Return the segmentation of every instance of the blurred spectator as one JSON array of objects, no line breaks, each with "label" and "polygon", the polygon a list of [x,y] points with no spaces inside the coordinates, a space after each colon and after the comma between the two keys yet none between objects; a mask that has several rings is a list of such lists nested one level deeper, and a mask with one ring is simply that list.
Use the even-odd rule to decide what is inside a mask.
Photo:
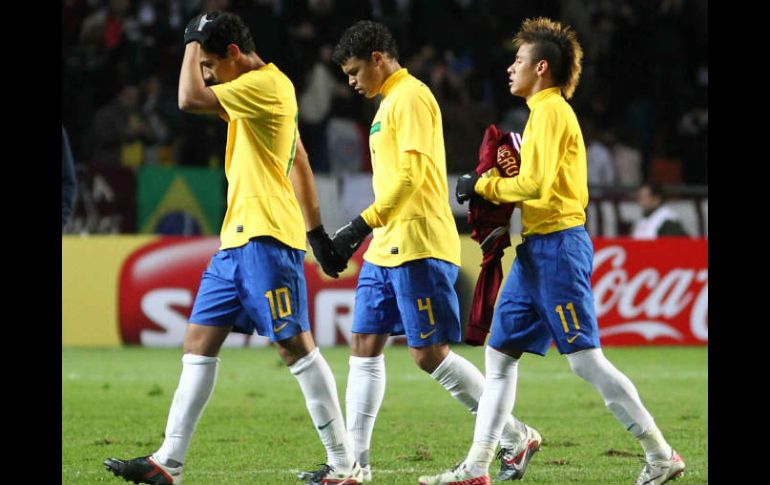
[{"label": "blurred spectator", "polygon": [[141,112],[149,127],[151,134],[148,143],[144,148],[143,163],[148,164],[173,164],[176,159],[173,152],[174,146],[181,123],[181,112],[173,101],[174,98],[164,91],[160,78],[152,75],[142,83],[144,98],[141,108]]},{"label": "blurred spectator", "polygon": [[311,69],[305,89],[299,97],[299,109],[300,131],[304,145],[308,153],[314,172],[329,172],[328,146],[326,134],[326,127],[331,108],[332,98],[338,90],[340,84],[332,73],[332,67],[336,68],[331,62],[332,46],[325,44],[319,49],[320,56]]},{"label": "blurred spectator", "polygon": [[[329,160],[332,174],[339,175],[364,171],[366,158],[364,153],[369,149],[360,125],[349,119],[334,117],[328,121],[325,135],[329,142]],[[315,165],[311,157],[311,164]]]},{"label": "blurred spectator", "polygon": [[660,187],[656,184],[645,184],[639,188],[637,195],[637,201],[642,209],[643,217],[635,223],[630,236],[635,239],[653,239],[663,236],[689,236],[683,226],[677,213],[665,204],[666,199]]},{"label": "blurred spectator", "polygon": [[677,131],[681,145],[681,152],[684,174],[684,181],[689,184],[707,184],[707,173],[706,169],[708,156],[708,109],[705,99],[693,103],[678,121]]},{"label": "blurred spectator", "polygon": [[143,117],[139,107],[139,88],[133,84],[125,84],[112,102],[98,110],[94,118],[92,130],[93,142],[92,163],[104,165],[119,165],[135,167],[139,166],[142,160],[143,143],[154,143],[154,137],[152,129]]},{"label": "blurred spectator", "polygon": [[62,230],[63,230],[72,212],[76,194],[77,186],[74,168],[74,162],[67,135],[65,128],[62,125]]},{"label": "blurred spectator", "polygon": [[632,145],[631,138],[631,134],[628,128],[621,126],[612,145],[612,152],[615,163],[618,185],[626,187],[635,187],[640,185],[643,179],[641,174],[642,162],[641,152]]},{"label": "blurred spectator", "polygon": [[593,123],[587,121],[584,125],[584,129],[583,133],[586,143],[587,168],[588,186],[595,186],[610,187],[616,184],[615,163],[611,152],[606,142],[606,137],[605,132],[598,130]]},{"label": "blurred spectator", "polygon": [[[378,105],[340,96],[330,87],[332,82],[345,83],[339,69],[324,67],[325,50],[318,47],[336,42],[344,29],[361,18],[379,19],[393,30],[408,71],[431,87],[443,112],[448,170],[461,171],[474,159],[479,137],[487,125],[494,123],[504,130],[521,132],[529,114],[525,104],[508,93],[505,70],[515,57],[510,41],[512,31],[524,18],[550,15],[573,26],[584,48],[582,80],[571,102],[583,120],[592,120],[601,130],[626,126],[631,132],[614,146],[604,141],[616,162],[615,183],[636,186],[651,175],[692,184],[707,184],[708,40],[708,6],[706,0],[657,0],[649,2],[622,0],[295,0],[66,0],[62,1],[62,122],[67,127],[72,149],[87,161],[102,156],[91,152],[97,108],[111,101],[116,89],[128,76],[144,89],[139,109],[144,113],[153,139],[126,152],[128,164],[169,162],[205,166],[222,156],[221,148],[225,133],[216,120],[192,119],[167,108],[176,105],[176,68],[182,53],[183,20],[201,11],[231,10],[243,15],[267,61],[275,62],[294,82],[300,102],[300,130],[316,169],[323,171],[334,164],[323,145],[330,118],[340,118],[366,128]],[[669,134],[666,143],[656,147],[654,136],[659,129]],[[114,147],[107,164],[121,158]],[[665,176],[669,167],[680,172],[673,178]]]}]

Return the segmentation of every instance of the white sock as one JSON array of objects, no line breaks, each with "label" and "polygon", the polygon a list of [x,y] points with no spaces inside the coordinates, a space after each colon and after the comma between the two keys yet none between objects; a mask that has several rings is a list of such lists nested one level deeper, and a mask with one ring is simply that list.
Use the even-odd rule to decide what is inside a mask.
[{"label": "white sock", "polygon": [[654,422],[653,418],[643,405],[633,382],[604,357],[602,350],[597,348],[580,351],[566,356],[573,372],[593,385],[602,397],[607,407],[613,414],[641,443],[649,460],[656,460],[669,459],[671,455],[671,448],[663,438]]},{"label": "white sock", "polygon": [[[458,401],[466,407],[472,414],[476,416],[480,397],[484,389],[484,376],[477,367],[461,356],[450,350],[448,354],[430,376],[439,383]],[[509,414],[505,420],[500,440],[501,446],[507,448],[513,448],[526,437],[526,428],[512,416]]]},{"label": "white sock", "polygon": [[219,358],[190,354],[185,354],[182,358],[183,367],[178,386],[175,392],[168,416],[164,441],[159,450],[152,455],[154,459],[164,465],[168,466],[170,460],[183,464],[194,431],[213,390],[216,380]]},{"label": "white sock", "polygon": [[299,383],[304,396],[307,408],[327,453],[327,463],[338,469],[349,469],[353,464],[353,458],[346,441],[345,432],[345,427],[337,394],[336,383],[331,369],[319,350],[317,348],[288,367]]},{"label": "white sock", "polygon": [[515,400],[518,366],[518,360],[487,346],[485,350],[485,363],[486,377],[484,390],[479,400],[478,411],[474,433],[474,444],[471,450],[475,455],[469,454],[466,464],[473,466],[474,473],[486,473],[494,455],[485,451],[492,445],[492,452],[499,441],[504,423],[511,413]]},{"label": "white sock", "polygon": [[480,442],[474,441],[468,454],[464,462],[466,469],[474,476],[486,475],[488,472],[489,466],[494,457],[494,453],[496,448],[496,443]]},{"label": "white sock", "polygon": [[352,447],[354,457],[362,467],[369,465],[369,453],[372,433],[377,415],[384,397],[386,381],[386,373],[383,354],[376,357],[361,357],[351,356],[349,360],[350,368],[346,391],[346,408],[348,440]]}]

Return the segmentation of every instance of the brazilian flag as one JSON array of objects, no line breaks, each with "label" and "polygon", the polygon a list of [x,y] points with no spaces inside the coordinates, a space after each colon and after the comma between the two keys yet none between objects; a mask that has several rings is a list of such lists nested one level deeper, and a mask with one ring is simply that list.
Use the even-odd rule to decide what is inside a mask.
[{"label": "brazilian flag", "polygon": [[138,228],[141,233],[188,235],[218,235],[225,212],[225,188],[224,170],[194,167],[171,167],[143,166],[139,168],[137,181],[138,191]]}]

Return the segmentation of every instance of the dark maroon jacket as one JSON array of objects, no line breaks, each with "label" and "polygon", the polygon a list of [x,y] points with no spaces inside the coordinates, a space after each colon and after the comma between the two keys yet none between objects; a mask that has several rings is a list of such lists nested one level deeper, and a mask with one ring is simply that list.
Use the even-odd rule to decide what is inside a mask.
[{"label": "dark maroon jacket", "polygon": [[[476,196],[471,198],[469,205],[468,221],[472,228],[471,237],[481,245],[483,254],[482,268],[477,281],[472,302],[470,318],[464,341],[470,345],[479,346],[484,344],[491,325],[495,303],[503,277],[501,260],[505,248],[511,245],[509,231],[510,220],[516,203],[495,204],[480,197]],[[492,168],[497,168],[501,177],[512,177],[518,175],[520,167],[520,136],[516,133],[500,132],[495,125],[490,125],[485,132],[479,151],[479,163],[474,171],[480,175]]]}]

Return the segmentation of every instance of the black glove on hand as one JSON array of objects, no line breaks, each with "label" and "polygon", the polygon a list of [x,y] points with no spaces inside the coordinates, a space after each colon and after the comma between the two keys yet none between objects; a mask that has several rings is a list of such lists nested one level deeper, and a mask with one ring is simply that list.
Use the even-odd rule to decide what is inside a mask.
[{"label": "black glove on hand", "polygon": [[325,274],[333,278],[338,278],[340,273],[347,267],[347,261],[339,256],[335,250],[332,241],[322,225],[319,226],[308,232],[307,237],[315,257]]},{"label": "black glove on hand", "polygon": [[479,177],[474,171],[461,176],[457,181],[456,190],[456,198],[458,203],[462,204],[476,194],[474,187]]},{"label": "black glove on hand", "polygon": [[353,255],[360,246],[366,237],[370,234],[372,230],[360,215],[350,222],[336,231],[332,237],[332,241],[337,254],[346,261]]},{"label": "black glove on hand", "polygon": [[188,24],[184,32],[184,45],[186,45],[190,42],[197,41],[202,45],[207,38],[207,35],[204,30],[204,27],[218,16],[218,12],[207,13],[201,14],[193,18]]}]

